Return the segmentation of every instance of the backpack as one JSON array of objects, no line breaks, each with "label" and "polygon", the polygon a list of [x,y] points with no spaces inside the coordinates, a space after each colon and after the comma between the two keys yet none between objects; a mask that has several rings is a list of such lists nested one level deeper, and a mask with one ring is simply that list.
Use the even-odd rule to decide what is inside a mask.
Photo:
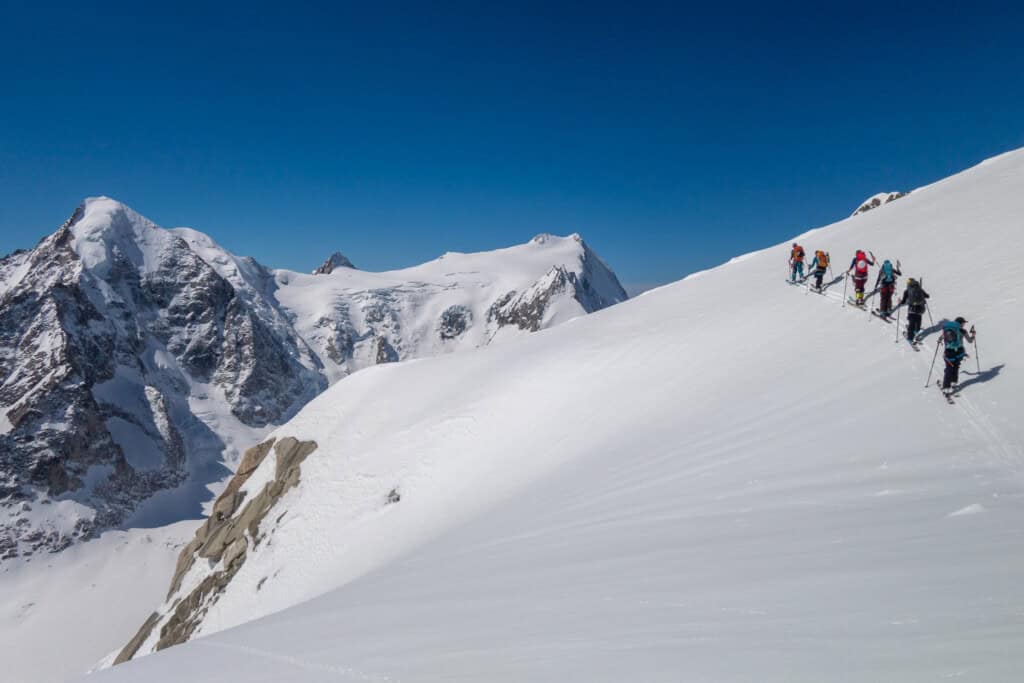
[{"label": "backpack", "polygon": [[796,261],[802,261],[804,257],[805,253],[802,247],[798,246],[794,247],[791,253],[791,258]]},{"label": "backpack", "polygon": [[943,340],[947,351],[959,352],[963,349],[962,338],[962,331],[959,323],[952,321],[948,321],[943,324]]},{"label": "backpack", "polygon": [[923,290],[919,284],[915,282],[914,284],[908,286],[909,295],[908,297],[909,303],[913,306],[925,305],[925,299]]},{"label": "backpack", "polygon": [[893,266],[889,260],[885,260],[882,266],[882,282],[886,284],[890,284],[895,281],[895,277],[893,273]]},{"label": "backpack", "polygon": [[858,251],[856,255],[855,274],[858,277],[867,277],[868,273],[868,264],[866,254],[862,251]]},{"label": "backpack", "polygon": [[817,267],[821,269],[826,269],[829,265],[829,257],[827,253],[823,251],[818,250],[815,255]]}]

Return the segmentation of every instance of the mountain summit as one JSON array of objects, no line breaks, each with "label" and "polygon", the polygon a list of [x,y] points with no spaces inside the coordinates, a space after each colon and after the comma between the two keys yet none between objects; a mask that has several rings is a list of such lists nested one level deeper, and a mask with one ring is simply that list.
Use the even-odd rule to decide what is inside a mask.
[{"label": "mountain summit", "polygon": [[207,489],[237,465],[242,445],[254,443],[332,383],[360,369],[377,364],[477,347],[526,331],[534,331],[626,299],[613,273],[581,242],[566,237],[483,254],[453,254],[422,266],[389,273],[358,272],[340,253],[331,257],[329,277],[269,269],[251,258],[234,255],[203,233],[189,228],[164,229],[112,198],[87,198],[57,231],[31,249],[0,258],[0,508],[0,560],[61,548],[117,524],[159,524],[199,515]]},{"label": "mountain summit", "polygon": [[322,264],[311,273],[314,275],[324,275],[332,273],[337,268],[347,268],[354,269],[355,267],[350,260],[339,251],[336,251]]}]

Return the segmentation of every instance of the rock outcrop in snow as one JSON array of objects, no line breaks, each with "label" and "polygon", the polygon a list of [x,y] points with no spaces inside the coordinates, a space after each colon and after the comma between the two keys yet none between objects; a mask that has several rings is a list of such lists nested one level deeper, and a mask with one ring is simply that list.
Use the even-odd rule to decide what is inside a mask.
[{"label": "rock outcrop in snow", "polygon": [[880,193],[872,196],[862,203],[850,216],[856,216],[884,205],[906,196],[909,193],[895,192],[890,192],[886,193]]},{"label": "rock outcrop in snow", "polygon": [[[240,456],[239,444],[254,443],[333,382],[363,367],[480,346],[520,330],[537,330],[627,298],[614,275],[578,236],[538,238],[526,245],[482,254],[450,254],[422,266],[386,274],[359,271],[337,253],[313,275],[269,269],[250,258],[234,256],[203,233],[187,228],[163,229],[113,199],[86,199],[65,224],[30,251],[19,251],[0,260],[0,523],[0,560],[59,548],[141,514],[165,523],[196,512],[206,484],[221,478]],[[144,504],[155,492],[171,490],[158,511],[148,512]],[[495,315],[487,315],[499,300],[506,302]]]},{"label": "rock outcrop in snow", "polygon": [[[315,442],[286,437],[279,440],[271,439],[248,450],[231,482],[214,504],[212,514],[197,531],[194,538],[180,553],[168,597],[176,597],[164,613],[156,612],[148,618],[138,632],[114,660],[115,665],[131,659],[141,647],[148,645],[154,652],[187,641],[202,622],[203,616],[218,599],[245,561],[248,551],[259,547],[277,527],[283,515],[272,525],[264,526],[263,522],[284,494],[299,483],[302,463],[318,447]],[[256,490],[246,485],[273,447],[275,457],[272,477]],[[191,571],[197,561],[205,561],[214,571]]]}]

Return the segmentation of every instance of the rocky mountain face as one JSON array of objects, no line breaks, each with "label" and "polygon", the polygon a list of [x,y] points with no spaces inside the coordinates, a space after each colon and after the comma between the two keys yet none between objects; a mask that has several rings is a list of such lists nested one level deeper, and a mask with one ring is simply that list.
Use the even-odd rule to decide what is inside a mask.
[{"label": "rocky mountain face", "polygon": [[485,254],[450,254],[417,268],[381,274],[358,271],[337,253],[312,275],[269,269],[251,259],[230,254],[201,232],[185,228],[164,230],[117,201],[99,198],[86,200],[58,230],[29,251],[16,252],[0,260],[0,560],[60,549],[109,527],[156,515],[164,522],[195,512],[207,484],[220,480],[241,457],[241,449],[258,441],[331,383],[363,367],[489,344],[509,331],[535,331],[627,298],[614,275],[579,237],[540,236],[527,245]]},{"label": "rocky mountain face", "polygon": [[880,193],[871,197],[861,204],[850,216],[855,216],[877,208],[905,196],[909,193],[895,192],[889,192],[887,193]]}]

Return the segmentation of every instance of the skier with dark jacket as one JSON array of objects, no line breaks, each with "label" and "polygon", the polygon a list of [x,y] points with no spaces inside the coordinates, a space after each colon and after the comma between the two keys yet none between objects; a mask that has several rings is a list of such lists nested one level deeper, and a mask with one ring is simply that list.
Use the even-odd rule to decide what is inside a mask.
[{"label": "skier with dark jacket", "polygon": [[809,274],[813,268],[813,273],[815,280],[815,289],[820,292],[822,289],[822,281],[830,264],[830,258],[828,252],[821,250],[817,250],[809,265]]},{"label": "skier with dark jacket", "polygon": [[863,250],[858,250],[855,255],[846,274],[853,272],[853,279],[855,290],[855,299],[854,303],[859,306],[864,306],[864,292],[869,275],[869,266],[875,266],[874,255]]},{"label": "skier with dark jacket", "polygon": [[892,302],[896,287],[898,276],[902,275],[899,260],[894,267],[890,260],[886,259],[883,262],[876,279],[875,288],[880,292],[880,299],[879,312],[882,316],[887,317],[891,314],[893,307]]},{"label": "skier with dark jacket", "polygon": [[921,328],[922,317],[926,310],[928,294],[917,280],[909,277],[901,300],[900,305],[908,305],[908,321],[906,337],[909,342],[914,343]]},{"label": "skier with dark jacket", "polygon": [[964,346],[964,341],[973,342],[975,338],[975,331],[973,326],[968,330],[963,327],[968,321],[962,317],[958,317],[953,321],[948,321],[943,324],[943,335],[945,370],[942,382],[942,389],[944,393],[955,393],[958,389],[958,375],[961,362],[967,357]]}]

